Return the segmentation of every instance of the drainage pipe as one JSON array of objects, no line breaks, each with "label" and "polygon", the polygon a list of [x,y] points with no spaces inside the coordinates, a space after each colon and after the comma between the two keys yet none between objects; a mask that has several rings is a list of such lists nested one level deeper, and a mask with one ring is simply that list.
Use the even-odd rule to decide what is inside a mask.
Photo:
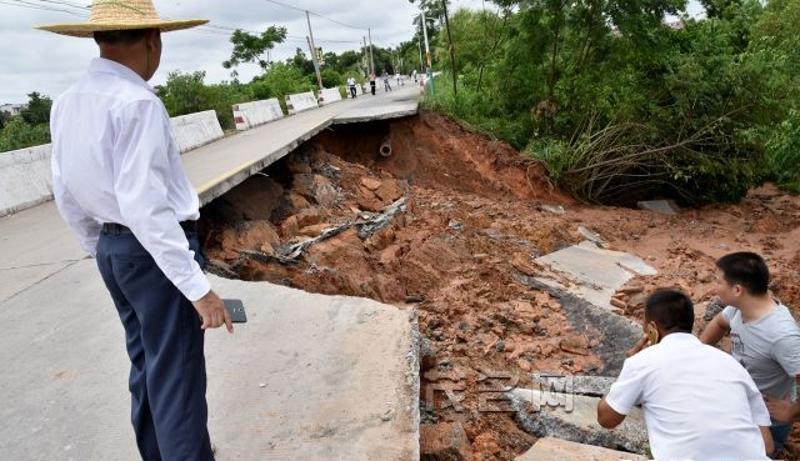
[{"label": "drainage pipe", "polygon": [[379,149],[379,153],[382,157],[387,158],[391,156],[392,155],[392,151],[391,138],[387,136],[381,144]]}]

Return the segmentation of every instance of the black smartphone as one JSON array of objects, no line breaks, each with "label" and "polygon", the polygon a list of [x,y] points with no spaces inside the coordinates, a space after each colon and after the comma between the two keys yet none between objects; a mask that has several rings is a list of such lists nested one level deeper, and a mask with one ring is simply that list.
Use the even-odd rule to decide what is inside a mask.
[{"label": "black smartphone", "polygon": [[246,323],[247,319],[245,309],[243,304],[241,300],[237,299],[223,299],[224,305],[230,316],[232,323]]}]

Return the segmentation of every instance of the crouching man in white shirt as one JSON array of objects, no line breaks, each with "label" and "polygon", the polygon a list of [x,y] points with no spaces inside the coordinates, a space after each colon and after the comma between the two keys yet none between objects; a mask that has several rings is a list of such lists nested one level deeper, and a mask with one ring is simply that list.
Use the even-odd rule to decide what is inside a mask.
[{"label": "crouching man in white shirt", "polygon": [[652,454],[655,460],[764,460],[773,448],[769,428],[771,421],[761,394],[747,371],[731,356],[713,347],[702,344],[692,333],[694,318],[693,304],[687,296],[678,290],[664,289],[653,293],[647,298],[644,318],[646,334],[631,351],[616,382],[598,405],[598,423],[611,430],[619,425],[636,405],[642,405]]}]

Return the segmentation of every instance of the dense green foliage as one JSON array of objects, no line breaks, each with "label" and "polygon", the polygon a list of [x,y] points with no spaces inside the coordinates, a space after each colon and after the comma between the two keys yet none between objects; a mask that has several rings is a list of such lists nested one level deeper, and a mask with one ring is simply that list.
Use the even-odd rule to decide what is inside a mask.
[{"label": "dense green foliage", "polygon": [[591,1],[533,0],[499,1],[500,13],[459,10],[449,19],[458,68],[449,65],[446,34],[439,27],[433,38],[435,59],[441,69],[458,74],[458,96],[453,95],[448,74],[440,77],[426,101],[427,106],[454,115],[529,152],[544,163],[555,181],[588,201],[619,203],[660,196],[677,198],[688,203],[737,200],[752,186],[765,179],[779,180],[783,184],[797,184],[797,111],[800,107],[800,0],[773,0],[764,7],[755,0],[732,0],[709,3],[709,19],[685,18],[671,26],[664,23],[665,14],[682,14],[686,4],[679,0]]},{"label": "dense green foliage", "polygon": [[50,143],[49,120],[52,99],[35,92],[28,95],[29,100],[26,106],[21,110],[19,115],[12,117],[5,113],[0,114],[0,148],[0,152],[9,151],[37,145]]}]

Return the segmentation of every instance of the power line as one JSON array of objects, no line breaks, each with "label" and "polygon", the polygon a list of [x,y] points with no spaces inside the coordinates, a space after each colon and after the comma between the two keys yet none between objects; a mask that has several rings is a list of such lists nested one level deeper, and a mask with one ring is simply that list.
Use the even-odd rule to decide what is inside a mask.
[{"label": "power line", "polygon": [[286,8],[305,13],[307,10],[309,14],[316,16],[342,26],[362,31],[368,29],[364,27],[360,27],[349,24],[336,20],[317,12],[310,10],[305,9],[291,5],[275,0],[264,0],[270,3]]},{"label": "power line", "polygon": [[43,11],[64,12],[62,13],[70,14],[76,16],[82,17],[84,16],[74,11],[45,5],[41,4],[33,3],[22,0],[5,0],[1,3],[11,6],[19,7]]}]

